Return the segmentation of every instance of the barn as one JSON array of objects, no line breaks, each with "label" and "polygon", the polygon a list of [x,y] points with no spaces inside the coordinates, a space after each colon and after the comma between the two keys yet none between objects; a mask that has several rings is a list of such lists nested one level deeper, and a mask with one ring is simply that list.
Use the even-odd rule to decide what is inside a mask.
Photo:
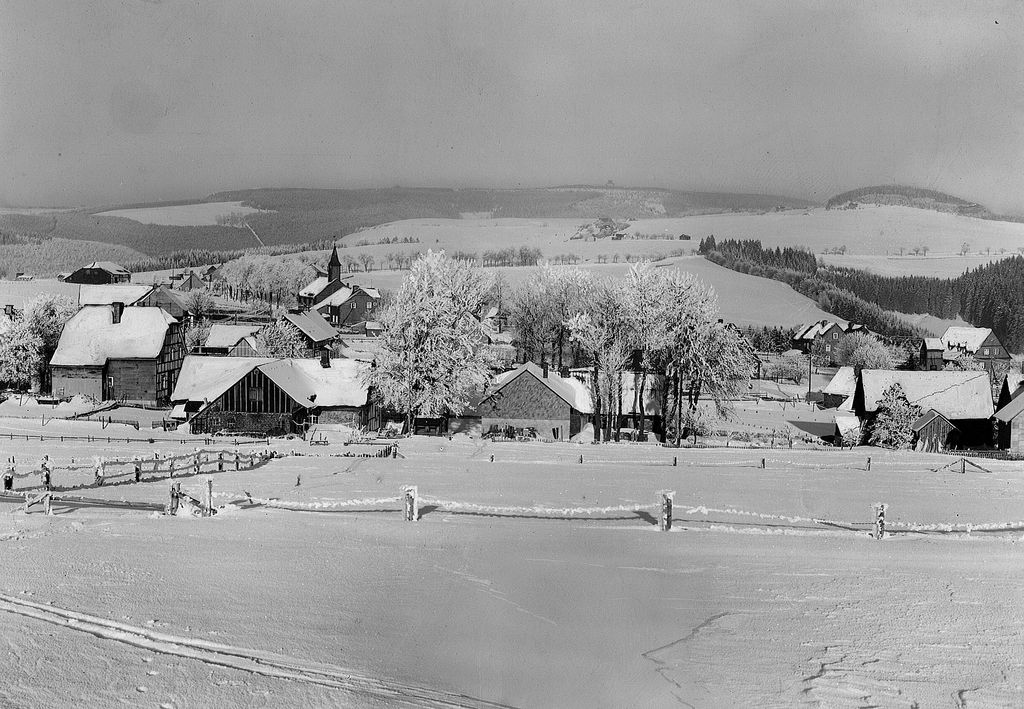
[{"label": "barn", "polygon": [[243,324],[232,324],[214,323],[203,346],[199,350],[200,354],[251,358],[260,356],[257,334],[263,326],[257,323]]},{"label": "barn", "polygon": [[179,382],[172,396],[175,406],[172,416],[188,420],[193,433],[229,432],[265,435],[302,434],[313,425],[342,425],[358,428],[374,423],[375,412],[361,377],[367,365],[352,360],[308,359],[285,359],[191,356],[186,359]]},{"label": "barn", "polygon": [[1019,454],[1024,454],[1024,415],[1021,415],[1024,410],[1024,387],[1018,386],[1012,396],[999,409],[995,415],[998,431],[998,447]]},{"label": "barn", "polygon": [[853,401],[853,409],[862,422],[869,423],[877,412],[880,400],[887,389],[894,384],[900,385],[910,403],[919,407],[925,413],[916,423],[923,428],[930,426],[927,434],[936,443],[945,424],[934,419],[924,420],[929,411],[937,413],[958,431],[954,443],[959,448],[983,447],[992,443],[992,429],[991,418],[994,410],[988,372],[982,371],[918,371],[872,370],[864,369],[859,375]]},{"label": "barn", "polygon": [[545,367],[528,362],[495,378],[490,392],[484,397],[477,408],[477,413],[481,418],[482,429],[485,434],[490,433],[532,429],[538,438],[549,440],[568,440],[582,431],[593,411],[589,390],[584,384],[571,377],[563,377]]},{"label": "barn", "polygon": [[337,330],[328,323],[318,311],[312,311],[290,312],[284,315],[285,320],[297,329],[301,335],[306,348],[314,352],[318,352],[329,347],[339,334]]},{"label": "barn", "polygon": [[950,420],[934,409],[929,409],[913,423],[911,427],[914,432],[916,439],[915,450],[927,452],[936,452],[955,449],[959,443],[960,430]]},{"label": "barn", "polygon": [[824,408],[838,408],[850,397],[854,394],[856,387],[856,374],[853,366],[842,366],[822,391],[823,398],[822,403]]},{"label": "barn", "polygon": [[86,305],[65,324],[55,352],[50,362],[52,390],[55,395],[69,397],[81,394],[100,400],[117,400],[136,404],[158,405],[167,401],[175,384],[185,354],[183,336],[177,321],[163,309],[150,307],[125,307],[120,302],[109,305]]}]

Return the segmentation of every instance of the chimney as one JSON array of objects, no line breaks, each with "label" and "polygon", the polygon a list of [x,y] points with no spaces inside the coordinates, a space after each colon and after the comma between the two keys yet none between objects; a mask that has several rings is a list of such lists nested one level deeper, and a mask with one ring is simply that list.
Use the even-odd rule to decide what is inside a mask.
[{"label": "chimney", "polygon": [[546,362],[542,363],[542,377],[547,379],[548,375],[548,366]]},{"label": "chimney", "polygon": [[123,302],[115,302],[111,304],[112,310],[112,324],[119,324],[121,321],[123,312],[125,307]]},{"label": "chimney", "polygon": [[321,367],[326,368],[330,368],[331,356],[331,351],[328,349],[323,349],[320,353],[320,361]]}]

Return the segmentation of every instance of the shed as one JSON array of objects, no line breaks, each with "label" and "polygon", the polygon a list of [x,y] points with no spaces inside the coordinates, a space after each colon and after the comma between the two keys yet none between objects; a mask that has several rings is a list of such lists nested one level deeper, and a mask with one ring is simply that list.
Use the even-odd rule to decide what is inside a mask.
[{"label": "shed", "polygon": [[915,449],[919,451],[934,452],[956,448],[960,433],[959,429],[947,418],[934,409],[929,409],[911,425],[916,437]]},{"label": "shed", "polygon": [[214,323],[205,343],[200,349],[201,354],[237,357],[260,357],[259,346],[256,340],[256,335],[263,326],[259,324],[230,324]]},{"label": "shed", "polygon": [[999,408],[995,415],[999,448],[1020,454],[1024,454],[1024,416],[1021,415],[1024,410],[1024,388],[1018,387],[1008,402]]},{"label": "shed", "polygon": [[299,330],[307,347],[314,351],[322,350],[338,337],[339,333],[319,312],[313,310],[293,313],[288,313],[284,316],[287,321]]},{"label": "shed", "polygon": [[496,377],[489,392],[480,403],[477,409],[484,433],[521,429],[532,429],[538,438],[549,440],[567,440],[581,432],[588,416],[593,413],[589,391],[584,384],[571,377],[564,378],[545,367],[529,362]]}]

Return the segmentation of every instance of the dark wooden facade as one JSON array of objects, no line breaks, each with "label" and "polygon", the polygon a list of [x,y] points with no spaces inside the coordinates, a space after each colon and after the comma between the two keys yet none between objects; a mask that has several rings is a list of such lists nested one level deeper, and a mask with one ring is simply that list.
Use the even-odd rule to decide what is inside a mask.
[{"label": "dark wooden facade", "polygon": [[916,421],[912,427],[916,435],[915,448],[920,451],[935,452],[954,449],[959,444],[960,432],[959,428],[941,414],[933,410],[929,410]]},{"label": "dark wooden facade", "polygon": [[313,309],[317,311],[333,326],[340,329],[354,326],[367,321],[374,319],[377,299],[368,294],[360,289],[356,288],[352,296],[342,304],[333,306],[324,304],[314,306]]},{"label": "dark wooden facade", "polygon": [[212,433],[223,431],[268,434],[296,433],[305,425],[306,409],[295,401],[260,370],[254,368],[190,421],[192,433]]},{"label": "dark wooden facade", "polygon": [[65,282],[81,284],[108,284],[125,283],[130,282],[130,274],[121,274],[113,273],[103,268],[93,267],[81,267],[66,277]]}]

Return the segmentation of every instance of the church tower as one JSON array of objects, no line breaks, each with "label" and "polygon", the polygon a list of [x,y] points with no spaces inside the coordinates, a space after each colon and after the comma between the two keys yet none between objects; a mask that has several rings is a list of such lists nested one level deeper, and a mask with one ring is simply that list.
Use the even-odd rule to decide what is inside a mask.
[{"label": "church tower", "polygon": [[335,244],[328,265],[328,282],[332,282],[341,280],[341,262],[338,253],[337,247]]}]

